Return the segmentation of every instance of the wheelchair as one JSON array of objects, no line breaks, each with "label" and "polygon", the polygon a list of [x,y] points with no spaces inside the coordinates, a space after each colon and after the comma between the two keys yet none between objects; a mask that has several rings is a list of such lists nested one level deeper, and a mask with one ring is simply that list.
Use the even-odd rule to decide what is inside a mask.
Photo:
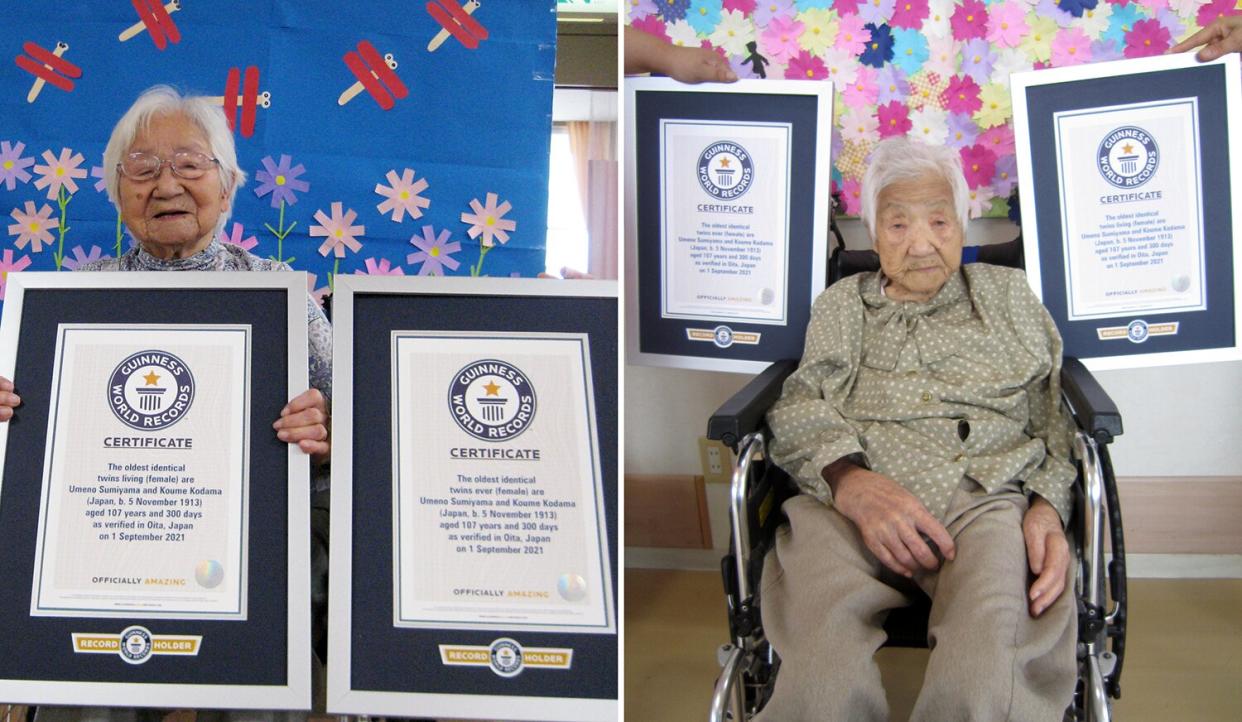
[{"label": "wheelchair", "polygon": [[[735,452],[730,499],[731,548],[721,565],[727,601],[731,642],[720,647],[717,656],[722,668],[713,693],[709,721],[746,722],[764,706],[773,691],[781,660],[765,638],[760,613],[760,579],[764,556],[774,543],[775,532],[782,522],[781,503],[797,493],[793,481],[765,455],[770,436],[763,420],[767,410],[779,397],[785,380],[798,366],[797,359],[773,363],[718,409],[709,421],[707,437],[727,445]],[[1111,699],[1120,698],[1120,676],[1124,659],[1126,619],[1126,582],[1123,532],[1116,485],[1107,445],[1122,432],[1121,418],[1114,404],[1080,360],[1066,357],[1061,376],[1063,401],[1077,428],[1071,446],[1080,471],[1075,486],[1075,509],[1067,530],[1077,570],[1073,589],[1078,609],[1078,683],[1065,719],[1077,722],[1106,722],[1111,719]],[[911,606],[892,610],[883,625],[888,637],[885,646],[926,648],[930,601],[925,595]],[[829,284],[856,272],[879,269],[878,256],[872,251],[846,251],[836,221],[831,223],[838,244],[829,261]],[[1022,236],[1010,242],[974,248],[964,262],[979,261],[1022,268]]]}]

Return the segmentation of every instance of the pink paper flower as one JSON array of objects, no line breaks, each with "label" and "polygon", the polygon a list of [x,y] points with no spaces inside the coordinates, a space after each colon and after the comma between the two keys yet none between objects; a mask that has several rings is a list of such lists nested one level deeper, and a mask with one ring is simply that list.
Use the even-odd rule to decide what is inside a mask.
[{"label": "pink paper flower", "polygon": [[723,10],[732,10],[742,12],[744,15],[748,15],[754,11],[756,7],[756,0],[723,0],[722,7]]},{"label": "pink paper flower", "polygon": [[401,275],[405,275],[404,269],[399,266],[393,266],[391,261],[386,258],[367,258],[364,262],[365,268],[356,270],[354,275],[384,275],[388,276]]},{"label": "pink paper flower", "polygon": [[816,80],[828,78],[828,70],[821,59],[804,50],[790,60],[785,72],[785,78],[790,79],[809,79]]},{"label": "pink paper flower", "polygon": [[310,227],[310,236],[324,236],[325,240],[318,250],[322,257],[332,253],[338,258],[344,258],[346,248],[354,252],[360,250],[361,244],[355,237],[365,234],[365,225],[352,225],[357,216],[354,210],[343,211],[343,202],[333,202],[330,207],[332,216],[325,215],[322,210],[317,210],[314,215],[319,224]]},{"label": "pink paper flower", "polygon": [[878,132],[881,138],[904,135],[910,130],[912,126],[906,105],[896,100],[877,108],[878,126]]},{"label": "pink paper flower", "polygon": [[1242,12],[1237,5],[1236,0],[1213,0],[1199,7],[1197,15],[1197,24],[1202,27],[1206,27],[1216,20],[1218,17],[1242,14]]},{"label": "pink paper flower", "polygon": [[856,56],[862,53],[871,38],[871,32],[864,28],[865,23],[856,16],[842,16],[840,19],[835,48],[852,56]]},{"label": "pink paper flower", "polygon": [[314,299],[318,306],[322,308],[324,304],[324,298],[331,294],[331,286],[326,286],[316,289],[317,275],[312,273],[307,273],[307,290],[309,295]]},{"label": "pink paper flower", "polygon": [[1017,47],[1025,36],[1029,28],[1025,19],[1026,9],[1023,4],[1015,0],[1009,0],[1001,4],[993,5],[989,16],[987,40],[994,44],[1012,48]]},{"label": "pink paper flower", "polygon": [[849,16],[853,16],[857,15],[860,0],[837,0],[830,7],[838,12],[839,17],[843,18]]},{"label": "pink paper flower", "polygon": [[23,256],[14,262],[14,252],[10,249],[6,249],[0,257],[0,300],[4,300],[8,274],[15,272],[19,272],[31,265],[31,260],[29,256]]},{"label": "pink paper flower", "polygon": [[39,189],[48,188],[47,199],[56,200],[62,187],[71,195],[77,192],[78,187],[74,179],[82,179],[87,177],[88,173],[87,169],[77,167],[84,161],[84,156],[80,153],[74,153],[70,148],[63,148],[58,158],[49,150],[44,151],[42,155],[45,161],[46,165],[35,165],[34,170],[40,176],[35,182],[35,187]]},{"label": "pink paper flower", "polygon": [[451,235],[448,230],[442,230],[437,234],[431,224],[422,227],[422,239],[416,233],[409,242],[420,250],[407,255],[407,263],[411,265],[421,262],[418,275],[446,275],[444,269],[456,270],[461,264],[451,256],[461,250],[460,242],[449,242]]},{"label": "pink paper flower", "polygon": [[1125,34],[1125,44],[1124,57],[1132,58],[1162,55],[1171,45],[1171,37],[1169,31],[1155,19],[1146,19],[1135,22],[1130,31]]},{"label": "pink paper flower", "polygon": [[221,243],[237,246],[249,252],[258,245],[257,238],[252,235],[243,239],[244,234],[243,225],[238,222],[234,222],[230,233],[222,229],[218,237]]},{"label": "pink paper flower", "polygon": [[855,80],[847,85],[843,90],[843,99],[846,105],[855,108],[862,108],[876,105],[879,92],[878,86],[876,81],[877,71],[869,66],[859,67]]},{"label": "pink paper flower", "polygon": [[62,262],[62,267],[72,271],[87,263],[91,263],[106,258],[110,258],[110,256],[105,255],[99,246],[92,245],[90,251],[86,252],[80,244],[71,249],[70,255],[66,255]]},{"label": "pink paper flower", "polygon": [[375,185],[375,192],[388,199],[376,206],[380,213],[392,213],[392,220],[398,223],[403,221],[406,211],[414,219],[421,217],[423,208],[429,207],[431,201],[419,195],[429,187],[425,178],[414,180],[415,171],[406,167],[399,179],[395,170],[389,170],[385,175],[391,186]]},{"label": "pink paper flower", "polygon": [[857,216],[861,214],[861,185],[859,180],[851,178],[844,181],[841,187],[841,194],[847,214]]},{"label": "pink paper flower", "polygon": [[948,85],[941,95],[941,99],[945,106],[950,112],[971,115],[983,105],[979,97],[980,89],[978,85],[971,77],[964,75],[954,75],[950,80]]},{"label": "pink paper flower", "polygon": [[766,31],[760,36],[761,46],[765,55],[772,61],[777,63],[786,64],[801,51],[798,40],[802,33],[804,27],[802,23],[788,18],[778,17],[773,17]]},{"label": "pink paper flower", "polygon": [[964,41],[975,38],[985,38],[988,30],[988,15],[986,5],[979,0],[963,0],[962,4],[957,7],[950,20],[953,37],[960,41]]},{"label": "pink paper flower", "polygon": [[890,24],[893,28],[920,29],[929,12],[928,0],[897,0]]},{"label": "pink paper flower", "polygon": [[995,194],[990,186],[986,185],[982,185],[978,187],[970,189],[967,195],[968,218],[978,218],[983,216],[991,207]]},{"label": "pink paper flower", "polygon": [[1009,122],[991,128],[978,136],[978,143],[991,150],[998,156],[1013,155],[1015,151],[1015,143],[1014,132]]},{"label": "pink paper flower", "polygon": [[1053,65],[1058,67],[1075,65],[1090,62],[1092,58],[1090,38],[1080,28],[1070,28],[1058,32],[1052,43],[1052,53],[1051,58]]},{"label": "pink paper flower", "polygon": [[31,252],[40,252],[44,244],[53,244],[53,237],[49,229],[58,228],[58,223],[51,218],[53,208],[47,204],[37,211],[34,202],[26,201],[24,205],[25,212],[15,207],[10,214],[16,222],[8,226],[8,234],[17,236],[14,243],[18,249],[24,248],[27,244],[31,245]]},{"label": "pink paper flower", "polygon": [[631,26],[646,33],[659,38],[667,42],[669,41],[666,25],[658,16],[654,14],[631,22]]},{"label": "pink paper flower", "polygon": [[496,193],[486,193],[486,205],[479,204],[478,198],[470,200],[470,206],[474,212],[470,213],[463,212],[460,217],[461,222],[471,224],[467,232],[470,238],[474,239],[482,235],[481,245],[489,247],[493,246],[496,239],[505,244],[509,239],[508,232],[516,229],[516,221],[502,218],[511,208],[511,204],[507,201],[497,205],[498,197]]},{"label": "pink paper flower", "polygon": [[34,157],[22,157],[22,153],[25,148],[24,142],[16,142],[13,146],[7,141],[0,141],[0,182],[10,191],[15,190],[17,182],[25,183],[29,181],[32,176],[25,169],[34,164]]},{"label": "pink paper flower", "polygon": [[963,171],[967,180],[969,187],[973,189],[989,184],[995,174],[996,153],[980,144],[970,146],[964,147],[959,151],[962,162]]}]

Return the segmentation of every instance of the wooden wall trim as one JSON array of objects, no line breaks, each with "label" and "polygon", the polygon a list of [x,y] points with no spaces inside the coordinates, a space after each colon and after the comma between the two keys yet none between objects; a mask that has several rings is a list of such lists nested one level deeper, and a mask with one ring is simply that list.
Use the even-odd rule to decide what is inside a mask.
[{"label": "wooden wall trim", "polygon": [[1227,554],[1242,554],[1242,476],[1188,477],[1164,477],[1131,476],[1117,478],[1127,551],[1136,553]]}]

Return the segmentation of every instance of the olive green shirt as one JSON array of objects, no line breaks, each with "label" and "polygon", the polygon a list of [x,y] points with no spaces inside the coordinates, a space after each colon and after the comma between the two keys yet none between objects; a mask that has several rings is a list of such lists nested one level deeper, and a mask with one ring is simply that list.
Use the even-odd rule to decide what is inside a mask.
[{"label": "olive green shirt", "polygon": [[896,481],[917,496],[932,514],[941,519],[964,476],[975,480],[989,492],[1014,479],[1052,504],[1065,522],[1069,517],[1075,469],[1069,460],[1070,424],[1060,405],[1061,339],[1050,317],[1030,289],[1022,271],[976,263],[961,267],[929,302],[899,302],[884,296],[880,272],[857,274],[832,285],[817,298],[812,310],[802,363],[784,384],[782,395],[766,416],[773,434],[771,457],[796,479],[803,492],[831,504],[831,491],[820,472],[838,459],[855,454],[872,470]]}]

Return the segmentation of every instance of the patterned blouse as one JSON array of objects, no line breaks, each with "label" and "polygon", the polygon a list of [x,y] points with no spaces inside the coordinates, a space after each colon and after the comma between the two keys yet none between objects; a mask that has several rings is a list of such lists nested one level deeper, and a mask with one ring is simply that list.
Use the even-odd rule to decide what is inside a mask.
[{"label": "patterned blouse", "polygon": [[[132,248],[117,259],[103,259],[82,265],[78,271],[271,271],[292,270],[288,265],[256,256],[237,246],[223,244],[217,239],[213,239],[208,247],[193,256],[171,260],[163,260],[149,254],[139,246]],[[331,407],[331,363],[332,329],[327,317],[315,301],[308,295],[307,302],[310,386],[322,392]],[[312,473],[315,490],[327,489],[326,469],[316,469]]]},{"label": "patterned blouse", "polygon": [[831,504],[831,491],[820,472],[835,460],[855,454],[869,469],[893,479],[915,494],[935,517],[941,518],[964,475],[978,482],[990,492],[1010,480],[1022,481],[1027,492],[1040,494],[1056,508],[1063,522],[1069,517],[1075,469],[1069,460],[1070,426],[1060,404],[1061,339],[1049,315],[1030,290],[1022,271],[977,263],[964,266],[926,303],[894,301],[883,294],[881,273],[858,274],[838,282],[821,294],[814,304],[801,366],[785,383],[782,395],[767,416],[773,435],[772,458],[795,478],[804,492]]}]

